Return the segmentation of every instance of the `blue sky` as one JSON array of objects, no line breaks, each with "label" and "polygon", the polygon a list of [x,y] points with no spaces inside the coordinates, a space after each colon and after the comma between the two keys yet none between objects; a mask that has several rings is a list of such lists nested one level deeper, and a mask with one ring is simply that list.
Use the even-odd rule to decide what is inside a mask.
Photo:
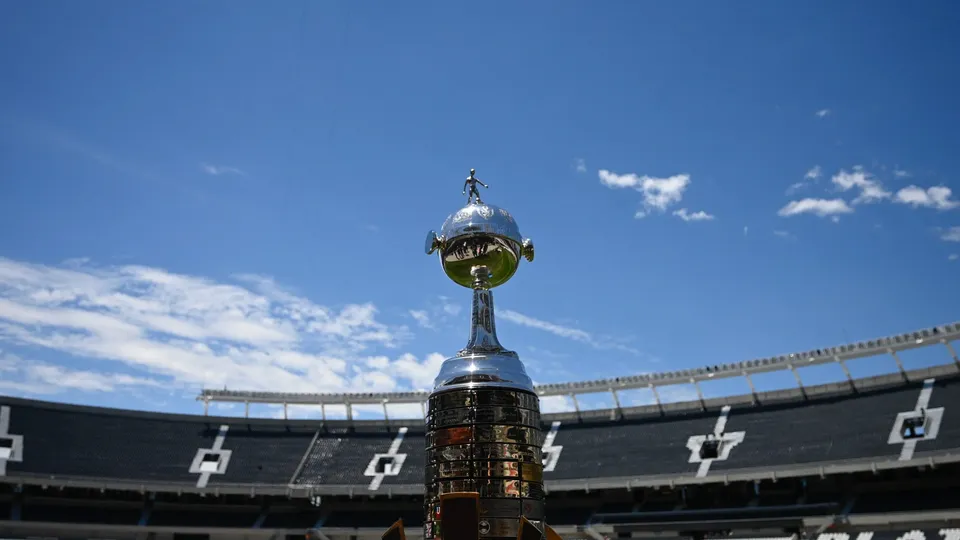
[{"label": "blue sky", "polygon": [[[464,344],[470,293],[445,279],[436,260],[421,254],[423,235],[465,202],[459,190],[470,166],[489,186],[484,200],[508,208],[537,246],[537,259],[496,292],[501,342],[519,351],[537,382],[556,382],[731,362],[877,337],[957,320],[960,301],[960,146],[958,84],[960,7],[951,2],[755,2],[737,7],[695,2],[531,2],[509,6],[324,2],[77,3],[40,1],[3,4],[0,22],[0,317],[0,393],[74,402],[174,411],[198,411],[192,398],[201,386],[302,391],[426,388],[442,358]],[[857,368],[864,374],[891,366],[879,358]],[[811,383],[838,377],[838,373],[811,373]],[[724,382],[709,392],[740,391]],[[925,352],[909,362],[931,363]]]}]

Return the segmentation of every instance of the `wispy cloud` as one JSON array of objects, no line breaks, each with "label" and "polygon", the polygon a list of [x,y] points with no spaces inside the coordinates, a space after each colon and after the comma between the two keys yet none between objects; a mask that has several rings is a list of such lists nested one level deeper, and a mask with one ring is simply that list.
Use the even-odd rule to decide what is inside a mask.
[{"label": "wispy cloud", "polygon": [[587,171],[585,160],[581,158],[577,158],[575,162],[575,168],[576,172],[581,173],[586,173]]},{"label": "wispy cloud", "polygon": [[71,390],[90,392],[112,392],[122,387],[144,387],[165,388],[161,382],[148,378],[117,373],[77,370],[38,361],[27,361],[16,355],[0,350],[0,389],[10,392],[28,394],[56,394]]},{"label": "wispy cloud", "polygon": [[786,191],[786,195],[793,195],[798,191],[804,188],[808,185],[806,182],[797,182],[792,184],[788,187]]},{"label": "wispy cloud", "polygon": [[702,211],[690,213],[686,208],[682,208],[673,212],[673,215],[678,217],[684,221],[688,222],[693,221],[709,221],[715,219],[715,216]]},{"label": "wispy cloud", "polygon": [[201,386],[276,391],[381,391],[427,388],[436,372],[438,353],[421,358],[397,352],[388,356],[377,351],[395,349],[409,338],[407,327],[380,322],[377,308],[369,302],[334,307],[321,305],[287,290],[267,276],[237,276],[237,283],[226,283],[145,266],[98,267],[86,264],[60,268],[0,258],[0,341],[15,346],[49,349],[75,357],[115,363],[131,375],[111,374],[109,367],[95,373],[70,371],[69,364],[19,363],[14,377],[0,377],[7,383],[33,385],[38,393],[43,377],[73,380],[73,386],[90,390],[161,384],[193,391]]},{"label": "wispy cloud", "polygon": [[440,309],[445,313],[452,316],[456,316],[460,313],[462,309],[461,305],[451,301],[448,297],[444,296],[440,296],[438,297]]},{"label": "wispy cloud", "polygon": [[948,260],[953,261],[960,259],[960,254],[959,254],[953,253],[955,254],[951,254],[948,256]]},{"label": "wispy cloud", "polygon": [[861,166],[855,166],[851,173],[842,169],[832,177],[832,182],[839,190],[844,192],[854,189],[859,189],[859,195],[853,200],[853,204],[869,204],[878,202],[891,198],[891,193],[885,189],[878,180]]},{"label": "wispy cloud", "polygon": [[912,174],[908,171],[900,169],[894,169],[893,173],[895,177],[900,178],[907,178],[912,176]]},{"label": "wispy cloud", "polygon": [[960,207],[960,201],[951,199],[952,191],[949,187],[941,186],[935,186],[926,189],[913,185],[900,189],[896,194],[894,201],[901,204],[905,204],[915,208],[922,207],[931,208],[939,210],[950,210]]},{"label": "wispy cloud", "polygon": [[245,176],[244,172],[238,168],[229,166],[207,164],[206,162],[201,165],[201,170],[207,174],[216,176],[223,175],[236,175]]},{"label": "wispy cloud", "polygon": [[796,238],[789,232],[784,230],[774,230],[773,233],[776,236],[785,239],[792,239]]},{"label": "wispy cloud", "polygon": [[820,217],[836,216],[842,214],[852,213],[853,209],[842,199],[821,199],[807,198],[797,201],[792,201],[778,211],[778,215],[782,217],[787,217],[807,213],[813,214]]},{"label": "wispy cloud", "polygon": [[610,338],[598,337],[584,330],[567,326],[560,325],[525,315],[512,310],[501,310],[497,313],[499,318],[516,324],[545,331],[560,337],[583,343],[600,350],[618,350],[635,355],[641,354],[637,349],[627,346]]},{"label": "wispy cloud", "polygon": [[421,327],[433,329],[434,327],[431,321],[428,313],[424,310],[409,310],[409,313]]},{"label": "wispy cloud", "polygon": [[16,132],[17,137],[22,140],[93,163],[128,178],[152,182],[165,182],[164,178],[144,166],[119,156],[115,152],[70,131],[33,120],[18,119],[11,122],[11,126]]},{"label": "wispy cloud", "polygon": [[814,114],[819,118],[824,118],[830,115],[832,110],[828,109],[824,108],[824,109],[817,110]]},{"label": "wispy cloud", "polygon": [[954,226],[942,231],[940,239],[944,241],[955,242],[960,242],[960,226]]},{"label": "wispy cloud", "polygon": [[813,167],[806,172],[802,181],[795,183],[788,187],[786,194],[790,195],[808,186],[813,182],[816,182],[822,175],[821,167],[817,165]]},{"label": "wispy cloud", "polygon": [[419,309],[412,309],[407,312],[417,323],[420,327],[433,330],[437,329],[438,325],[442,325],[448,322],[453,318],[459,315],[462,309],[461,305],[451,301],[448,297],[440,296],[435,299],[427,303],[426,307]]}]

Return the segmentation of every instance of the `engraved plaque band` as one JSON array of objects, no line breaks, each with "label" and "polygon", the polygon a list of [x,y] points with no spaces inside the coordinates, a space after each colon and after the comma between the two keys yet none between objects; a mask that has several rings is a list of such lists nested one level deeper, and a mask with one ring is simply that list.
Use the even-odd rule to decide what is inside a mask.
[{"label": "engraved plaque band", "polygon": [[523,391],[499,388],[454,390],[431,396],[427,423],[426,448],[425,539],[442,538],[440,515],[436,515],[440,495],[459,492],[478,492],[480,497],[480,535],[484,538],[515,537],[519,530],[520,517],[524,516],[535,523],[542,523],[544,516],[544,500],[540,418],[537,396]]}]

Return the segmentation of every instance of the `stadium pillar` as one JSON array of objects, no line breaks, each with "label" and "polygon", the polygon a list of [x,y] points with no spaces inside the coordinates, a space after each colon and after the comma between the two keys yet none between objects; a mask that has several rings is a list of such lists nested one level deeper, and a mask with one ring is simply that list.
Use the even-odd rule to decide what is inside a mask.
[{"label": "stadium pillar", "polygon": [[902,363],[897,354],[896,351],[890,350],[889,352],[894,359],[904,381],[907,382],[908,378]]},{"label": "stadium pillar", "polygon": [[621,414],[621,404],[616,390],[610,387],[610,391],[612,395],[618,415]]},{"label": "stadium pillar", "polygon": [[690,381],[694,386],[697,392],[702,410],[706,410],[705,399],[701,388],[698,383],[695,379],[691,378]]},{"label": "stadium pillar", "polygon": [[852,390],[856,391],[855,383],[849,370],[844,361],[837,356],[833,357],[837,363],[841,366],[850,385]]},{"label": "stadium pillar", "polygon": [[653,384],[650,384],[649,387],[653,394],[656,404],[659,409],[661,414],[664,414],[662,403],[658,392],[656,388]]},{"label": "stadium pillar", "polygon": [[788,364],[788,366],[797,381],[798,387],[804,397],[804,398],[808,398],[807,397],[806,391],[802,380],[797,370],[792,364]]},{"label": "stadium pillar", "polygon": [[284,421],[288,419],[288,405],[285,401],[283,404]]},{"label": "stadium pillar", "polygon": [[756,389],[749,374],[745,370],[741,373],[746,380],[750,388],[752,397],[753,397],[753,401],[755,405],[759,403],[758,393],[757,395]]},{"label": "stadium pillar", "polygon": [[943,342],[956,365],[960,368],[960,358],[958,356],[951,343],[947,341],[943,341]]}]

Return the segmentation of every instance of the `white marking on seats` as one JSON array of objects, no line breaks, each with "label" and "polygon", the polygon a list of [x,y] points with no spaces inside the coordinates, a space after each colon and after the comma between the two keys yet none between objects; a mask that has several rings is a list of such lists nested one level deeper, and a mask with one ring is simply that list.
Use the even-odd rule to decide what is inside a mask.
[{"label": "white marking on seats", "polygon": [[[391,444],[387,453],[380,453],[374,454],[363,475],[373,477],[368,487],[368,490],[378,490],[385,476],[395,476],[399,474],[406,457],[405,453],[398,453],[408,429],[407,427],[401,427]],[[385,465],[383,472],[378,472],[376,469],[379,462],[382,458],[392,458],[392,463]]]},{"label": "white marking on seats", "polygon": [[716,458],[701,458],[699,454],[701,447],[708,437],[703,435],[690,436],[686,446],[691,452],[688,463],[700,463],[696,475],[699,479],[708,475],[711,466],[714,461],[722,461],[728,459],[731,449],[743,441],[745,437],[745,432],[724,433],[731,407],[725,405],[721,410],[714,427],[712,438],[720,441],[719,454]]},{"label": "white marking on seats", "polygon": [[561,421],[552,422],[550,430],[546,436],[541,451],[547,455],[543,460],[543,472],[549,472],[554,471],[559,459],[563,446],[553,444],[556,438],[558,432],[561,425]]},{"label": "white marking on seats", "polygon": [[[230,459],[232,451],[222,449],[229,428],[226,424],[220,426],[217,436],[216,436],[211,448],[207,449],[202,448],[198,449],[193,462],[188,472],[200,474],[197,481],[196,487],[201,488],[206,488],[212,474],[224,474]],[[203,457],[208,454],[215,454],[219,457],[216,471],[202,470]]]},{"label": "white marking on seats", "polygon": [[11,409],[8,405],[0,407],[0,439],[12,441],[9,450],[4,449],[4,454],[0,454],[0,477],[6,476],[6,464],[9,462],[21,462],[23,450],[23,439],[22,435],[16,435],[9,432]]},{"label": "white marking on seats", "polygon": [[[722,407],[720,415],[717,420],[713,431],[713,435],[718,438],[722,435],[728,418],[731,408],[729,405]],[[698,470],[697,477],[704,477],[708,474],[712,461],[713,460],[706,460],[701,462]]]},{"label": "white marking on seats", "polygon": [[[917,443],[923,440],[930,440],[935,439],[938,433],[944,408],[928,409],[934,386],[935,378],[925,379],[913,411],[898,413],[888,439],[888,444],[902,444],[901,450],[898,460],[903,461],[912,459],[916,450]],[[915,417],[921,414],[925,416],[924,434],[922,438],[914,439],[903,439],[903,424],[906,419]]]}]

